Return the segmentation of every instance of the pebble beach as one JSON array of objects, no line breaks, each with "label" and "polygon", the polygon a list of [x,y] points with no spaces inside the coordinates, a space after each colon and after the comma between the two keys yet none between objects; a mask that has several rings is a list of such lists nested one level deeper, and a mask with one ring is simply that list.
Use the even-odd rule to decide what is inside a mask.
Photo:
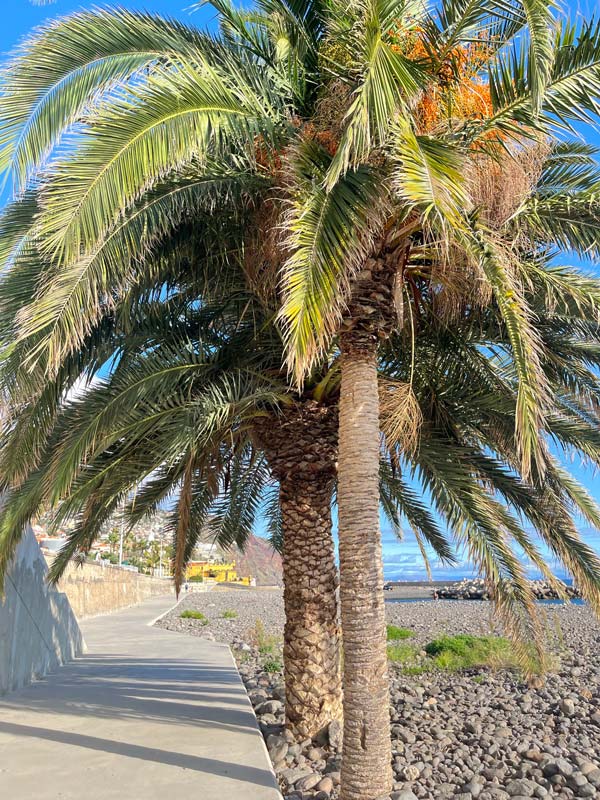
[{"label": "pebble beach", "polygon": [[[600,624],[586,606],[568,603],[541,607],[555,664],[540,685],[531,686],[515,670],[478,668],[457,672],[433,671],[422,674],[406,674],[398,664],[390,664],[391,690],[391,724],[395,783],[391,800],[413,800],[417,798],[447,798],[491,800],[514,798],[553,798],[600,797]],[[283,602],[281,589],[219,590],[185,595],[180,604],[158,623],[162,627],[226,642],[231,646],[256,713],[286,800],[329,800],[338,797],[341,732],[336,724],[318,741],[297,742],[283,729],[284,693],[281,673],[277,670],[283,626]],[[411,630],[410,644],[418,648],[437,637],[456,634],[487,635],[496,630],[492,607],[487,601],[429,600],[431,587],[413,585],[386,592],[386,614],[388,623]],[[201,612],[205,619],[182,619],[185,610]]]}]

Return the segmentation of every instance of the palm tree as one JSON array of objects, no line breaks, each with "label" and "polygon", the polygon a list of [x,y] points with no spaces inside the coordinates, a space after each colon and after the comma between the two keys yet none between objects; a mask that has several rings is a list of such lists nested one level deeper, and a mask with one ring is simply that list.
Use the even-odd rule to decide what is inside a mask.
[{"label": "palm tree", "polygon": [[[197,248],[183,254],[182,241],[190,239],[187,230],[164,246],[158,282],[150,275],[148,287],[137,286],[116,314],[110,314],[40,397],[21,397],[12,432],[4,442],[3,478],[13,486],[30,484],[34,494],[15,496],[12,521],[6,523],[4,557],[21,513],[28,517],[35,502],[54,503],[45,492],[48,488],[55,499],[65,492],[82,464],[107,443],[101,426],[117,420],[133,461],[128,470],[119,456],[109,468],[110,449],[104,453],[101,472],[93,481],[85,470],[85,488],[74,493],[72,508],[63,503],[61,514],[73,516],[73,507],[81,512],[85,524],[76,528],[52,574],[57,580],[75,549],[90,547],[102,527],[137,484],[146,481],[144,488],[134,493],[129,528],[172,493],[180,492],[169,526],[175,543],[173,565],[177,592],[183,580],[185,565],[205,524],[211,528],[222,546],[244,545],[256,513],[257,493],[275,474],[279,485],[279,498],[269,497],[278,530],[273,532],[283,552],[286,619],[284,650],[288,725],[302,738],[316,734],[341,715],[338,613],[336,599],[337,575],[331,533],[331,494],[335,475],[336,409],[290,392],[281,373],[281,341],[272,329],[255,344],[256,328],[272,324],[273,312],[236,285],[235,265],[219,273],[219,292],[226,283],[229,292],[209,305],[212,288],[191,272],[188,265]],[[59,415],[66,396],[82,399],[83,406],[99,416],[89,424],[62,429]],[[113,362],[115,379],[97,396],[72,390],[104,364]],[[135,408],[149,410],[143,401],[155,396],[168,405],[157,416],[168,415],[160,435],[136,418]],[[25,478],[22,459],[32,460],[32,448],[43,448],[54,465],[43,479],[38,464],[35,473]],[[62,466],[55,446],[70,439]],[[119,491],[108,497],[112,467]],[[316,421],[320,423],[321,438],[307,436]],[[166,297],[159,296],[167,283],[177,287]],[[203,387],[202,393],[189,398],[189,386]],[[233,368],[241,353],[248,353],[240,367]],[[304,567],[309,555],[314,568],[309,573]],[[201,309],[196,308],[198,296],[205,299]],[[254,450],[262,454],[258,459],[248,455]],[[217,501],[226,486],[226,500]],[[144,448],[150,451],[143,462]]]},{"label": "palm tree", "polygon": [[[260,3],[250,17],[218,1],[223,31],[217,40],[182,25],[124,12],[75,15],[26,44],[8,72],[3,97],[4,164],[13,163],[18,186],[42,180],[43,207],[33,220],[21,211],[6,217],[5,252],[26,261],[35,249],[48,262],[47,280],[37,285],[34,270],[22,272],[21,288],[37,286],[36,301],[20,313],[18,342],[9,356],[16,361],[26,352],[22,381],[32,386],[57,370],[137,276],[156,240],[181,222],[207,210],[245,220],[246,271],[261,283],[281,270],[281,319],[290,367],[300,384],[336,340],[341,352],[339,475],[341,600],[345,647],[344,799],[376,796],[390,789],[389,748],[377,490],[379,454],[377,342],[394,334],[399,303],[391,302],[423,280],[447,309],[465,302],[494,303],[504,320],[517,371],[516,438],[524,480],[541,483],[549,461],[542,445],[549,388],[541,363],[544,355],[524,289],[536,271],[536,259],[522,259],[509,243],[527,241],[534,254],[557,242],[589,255],[596,212],[588,190],[572,204],[569,187],[550,200],[531,197],[536,181],[536,158],[574,121],[594,118],[599,82],[600,32],[595,24],[554,24],[551,7],[530,1],[505,4],[444,2],[431,9],[378,0],[348,5],[280,2]],[[519,173],[523,183],[512,187],[513,208],[496,209],[493,221],[479,212],[483,195]],[[72,135],[43,178],[39,168],[67,129]],[[126,271],[112,267],[119,250],[134,255]],[[59,82],[65,92],[48,91]]]},{"label": "palm tree", "polygon": [[[269,331],[261,343],[253,329],[259,314],[251,313],[252,326],[223,324],[222,307],[190,311],[187,301],[136,305],[136,316],[125,324],[127,338],[102,330],[110,346],[124,351],[108,386],[97,385],[61,410],[44,458],[28,487],[36,493],[41,481],[56,494],[67,494],[56,518],[56,525],[79,512],[81,521],[53,570],[57,578],[73,552],[90,546],[105,520],[135,486],[143,483],[127,513],[131,527],[171,493],[181,492],[169,525],[178,540],[182,507],[191,502],[185,537],[185,553],[189,556],[208,516],[207,479],[201,461],[213,465],[216,432],[226,489],[211,519],[221,542],[242,541],[264,496],[271,509],[274,539],[281,539],[283,504],[277,510],[264,462],[247,449],[255,447],[257,428],[269,454],[269,429],[287,432],[280,495],[285,488],[285,469],[313,467],[314,441],[333,463],[337,447],[326,431],[312,429],[305,449],[294,433],[289,417],[290,391],[274,366],[281,363],[282,341],[274,357],[271,351],[275,338]],[[417,307],[419,330],[414,373],[411,366],[409,333],[404,331],[405,340],[383,347],[380,374],[384,390],[411,386],[418,401],[411,413],[423,419],[419,448],[412,451],[407,440],[386,423],[389,460],[380,467],[381,497],[394,526],[404,513],[420,541],[429,542],[446,561],[452,553],[434,518],[399,470],[399,450],[408,454],[406,469],[419,472],[438,509],[460,541],[464,536],[474,555],[482,551],[490,578],[499,585],[506,574],[518,585],[523,583],[522,569],[503,538],[507,532],[545,572],[545,561],[520,526],[489,493],[489,486],[530,520],[563,560],[571,549],[593,578],[594,562],[586,548],[577,551],[577,534],[561,504],[572,490],[577,504],[596,525],[599,519],[593,503],[573,483],[563,487],[560,473],[549,518],[537,511],[547,505],[509,472],[519,462],[512,435],[516,383],[507,360],[488,356],[491,349],[506,346],[505,335],[495,319],[470,314],[456,326],[441,320],[423,300]],[[550,316],[546,324],[558,357],[574,365],[585,351],[585,360],[597,359],[598,326],[586,324],[565,305],[564,317]],[[331,528],[315,525],[316,538],[308,530],[310,569],[305,569],[290,593],[299,593],[308,574],[312,584],[307,602],[335,603],[332,587],[319,587],[320,552],[331,547]],[[302,676],[294,675],[294,666],[308,663],[298,655],[298,645],[290,635],[289,721],[311,723],[310,704],[328,698],[315,676],[311,699],[301,696]],[[557,434],[568,447],[573,427],[578,431],[577,445],[597,460],[598,432],[583,419]],[[338,395],[335,367],[325,383],[319,384],[321,404],[310,401],[314,420],[329,415]],[[206,454],[200,460],[189,499],[181,482],[192,443]],[[567,381],[561,372],[554,378],[557,397],[561,381],[583,388],[593,377],[581,364]],[[32,418],[22,419],[3,449],[9,456]],[[194,440],[205,419],[221,419],[221,429],[213,427],[203,444]],[[403,403],[384,404],[389,423],[403,413]],[[194,380],[173,383],[171,376],[185,366]],[[31,514],[31,497],[17,495],[18,507]],[[228,461],[222,448],[235,443],[236,458]],[[480,376],[479,390],[473,388],[472,375]],[[278,414],[270,413],[276,401],[283,406]],[[499,453],[500,463],[488,454],[492,448]],[[288,614],[296,626],[303,615]],[[190,424],[190,413],[195,409],[197,423]],[[18,524],[13,517],[7,527],[13,531]],[[530,630],[524,625],[521,638],[527,639]],[[537,318],[544,319],[544,306],[540,305]],[[304,515],[301,526],[315,523]],[[586,347],[582,329],[591,340]],[[583,291],[599,288],[592,282]],[[248,310],[248,297],[240,305]]]},{"label": "palm tree", "polygon": [[113,528],[108,535],[107,539],[109,543],[111,556],[115,556],[120,540],[120,536],[119,531],[115,528]]}]

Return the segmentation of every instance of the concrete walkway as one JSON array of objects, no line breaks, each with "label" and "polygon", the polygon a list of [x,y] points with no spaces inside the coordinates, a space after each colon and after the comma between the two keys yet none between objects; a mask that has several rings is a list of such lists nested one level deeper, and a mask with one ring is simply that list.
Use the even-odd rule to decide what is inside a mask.
[{"label": "concrete walkway", "polygon": [[81,626],[88,646],[87,654],[26,689],[0,697],[0,797],[15,800],[182,800],[193,797],[205,800],[276,800],[280,797],[253,711],[227,646],[148,626],[149,622],[173,605],[173,597],[154,599],[138,607],[84,621]]}]

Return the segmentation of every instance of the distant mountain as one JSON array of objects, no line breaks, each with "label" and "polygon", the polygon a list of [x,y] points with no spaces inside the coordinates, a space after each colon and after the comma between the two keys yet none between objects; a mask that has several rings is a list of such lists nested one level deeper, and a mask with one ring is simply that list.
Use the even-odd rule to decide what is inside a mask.
[{"label": "distant mountain", "polygon": [[267,540],[253,535],[249,540],[243,553],[237,548],[233,548],[230,552],[236,563],[236,571],[239,576],[249,575],[256,578],[257,585],[282,585],[282,564],[280,555],[275,552]]}]

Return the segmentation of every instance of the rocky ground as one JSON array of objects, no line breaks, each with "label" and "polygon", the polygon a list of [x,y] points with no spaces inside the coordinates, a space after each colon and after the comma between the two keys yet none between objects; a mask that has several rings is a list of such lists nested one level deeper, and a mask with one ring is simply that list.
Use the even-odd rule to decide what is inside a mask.
[{"label": "rocky ground", "polygon": [[[600,797],[600,625],[586,607],[571,605],[544,607],[549,632],[559,660],[540,688],[531,688],[511,672],[476,669],[465,673],[438,672],[409,676],[398,667],[391,665],[392,700],[391,717],[395,780],[393,800],[421,798],[495,799]],[[283,693],[279,646],[272,637],[281,637],[283,609],[280,591],[236,591],[188,595],[179,607],[160,622],[160,626],[230,642],[264,734],[285,797],[291,800],[328,800],[336,797],[339,780],[341,732],[336,724],[322,741],[295,742],[283,729]],[[441,634],[471,633],[479,636],[494,629],[490,604],[480,601],[403,602],[387,602],[388,622],[414,630],[412,644],[422,645]],[[201,610],[208,620],[208,624],[178,616],[186,608]],[[223,619],[223,613],[236,612],[234,619]]]}]

